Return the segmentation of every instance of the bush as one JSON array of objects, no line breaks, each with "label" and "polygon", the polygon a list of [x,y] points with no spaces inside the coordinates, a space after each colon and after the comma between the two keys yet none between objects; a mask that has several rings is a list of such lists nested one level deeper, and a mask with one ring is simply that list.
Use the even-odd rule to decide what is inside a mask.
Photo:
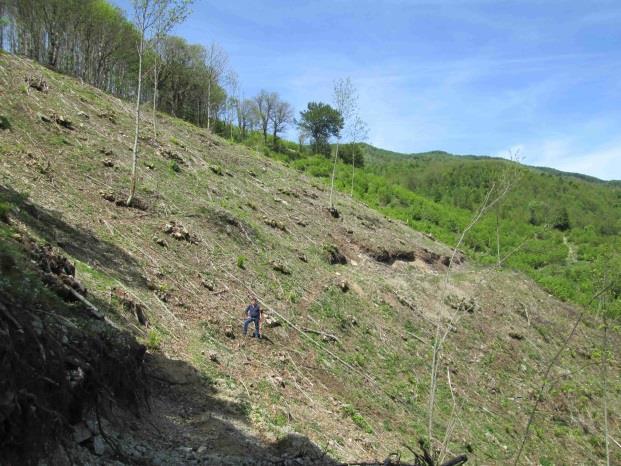
[{"label": "bush", "polygon": [[365,432],[369,434],[373,434],[374,432],[372,428],[368,422],[352,405],[346,404],[342,408],[345,415],[349,416],[355,424]]},{"label": "bush", "polygon": [[240,255],[237,259],[237,267],[243,270],[246,268],[245,265],[246,258],[244,256]]}]

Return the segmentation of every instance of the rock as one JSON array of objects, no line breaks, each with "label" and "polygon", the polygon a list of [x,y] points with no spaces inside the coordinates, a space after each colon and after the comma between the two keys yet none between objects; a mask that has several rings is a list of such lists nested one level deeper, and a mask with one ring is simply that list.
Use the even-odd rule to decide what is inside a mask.
[{"label": "rock", "polygon": [[275,376],[277,377],[274,377],[274,381],[277,385],[282,387],[283,389],[285,386],[285,382],[283,378],[279,376]]},{"label": "rock", "polygon": [[214,291],[215,287],[215,284],[211,281],[203,278],[201,281],[202,286],[204,287],[210,291]]},{"label": "rock", "polygon": [[44,93],[48,93],[49,89],[49,86],[46,80],[41,76],[26,76],[25,81],[29,87],[37,90]]},{"label": "rock", "polygon": [[459,297],[453,294],[450,294],[445,298],[444,303],[452,308],[462,312],[474,313],[480,311],[480,307],[476,300],[472,296],[471,298]]},{"label": "rock", "polygon": [[163,239],[158,237],[153,237],[154,242],[160,246],[167,248],[168,247],[168,243]]},{"label": "rock", "polygon": [[117,122],[117,118],[115,113],[111,111],[107,111],[109,112],[105,112],[101,113],[98,115],[100,118],[108,120],[111,123],[116,124]]},{"label": "rock", "polygon": [[276,261],[271,261],[270,264],[273,270],[277,271],[285,275],[291,275],[291,271],[287,265]]},{"label": "rock", "polygon": [[340,264],[344,265],[347,264],[347,259],[339,250],[335,245],[325,245],[323,249],[324,249],[324,255],[328,263],[332,265]]},{"label": "rock", "polygon": [[202,454],[206,452],[207,451],[207,447],[203,445],[202,445],[195,451],[199,454]]},{"label": "rock", "polygon": [[510,338],[521,341],[522,340],[524,339],[524,335],[523,335],[520,333],[514,331],[510,331],[508,334]]},{"label": "rock", "polygon": [[270,315],[264,315],[264,325],[268,327],[269,328],[274,328],[279,327],[281,326],[281,322],[277,320],[277,319]]},{"label": "rock", "polygon": [[226,337],[231,339],[235,339],[235,334],[232,326],[227,326],[224,333]]},{"label": "rock", "polygon": [[288,232],[285,224],[281,222],[274,219],[270,219],[266,217],[264,217],[264,223],[269,226],[273,228],[278,229],[284,232]]},{"label": "rock", "polygon": [[110,167],[108,168],[114,167],[114,162],[110,159],[106,159],[102,161],[102,164],[106,167]]},{"label": "rock", "polygon": [[118,288],[111,288],[111,296],[117,299],[122,305],[124,309],[134,314],[141,325],[148,326],[149,321],[146,316],[146,308],[142,304],[135,301],[123,290]]},{"label": "rock", "polygon": [[79,422],[79,423],[72,426],[73,432],[72,437],[75,442],[79,444],[91,438],[93,434],[84,421]]},{"label": "rock", "polygon": [[102,436],[98,435],[93,438],[93,450],[96,455],[101,456],[105,453],[107,445],[106,444]]},{"label": "rock", "polygon": [[302,253],[299,253],[297,257],[298,257],[298,259],[305,263],[309,262],[308,261],[308,259],[306,255]]},{"label": "rock", "polygon": [[327,209],[328,211],[332,217],[337,219],[340,218],[340,214],[338,210],[334,207],[331,207]]},{"label": "rock", "polygon": [[37,117],[42,121],[46,123],[51,123],[52,121],[52,119],[40,113],[37,113]]},{"label": "rock", "polygon": [[157,154],[169,160],[172,160],[177,162],[181,164],[185,164],[185,163],[184,159],[175,152],[169,149],[163,148],[157,150]]},{"label": "rock", "polygon": [[72,121],[65,117],[56,113],[51,114],[51,118],[54,122],[60,126],[70,130],[75,130],[75,126],[74,126]]},{"label": "rock", "polygon": [[196,245],[199,241],[197,237],[190,234],[186,228],[181,224],[174,221],[170,221],[161,229],[164,233],[168,234],[178,241],[185,241],[189,242]]},{"label": "rock", "polygon": [[104,199],[110,202],[116,202],[116,197],[114,193],[110,191],[100,191],[100,196]]},{"label": "rock", "polygon": [[208,355],[209,359],[213,362],[219,364],[219,359],[217,353],[214,351],[210,351]]},{"label": "rock", "polygon": [[208,167],[213,173],[219,176],[224,176],[222,168],[219,166],[212,165]]},{"label": "rock", "polygon": [[90,119],[90,116],[86,113],[82,111],[78,111],[77,115],[85,119]]},{"label": "rock", "polygon": [[343,292],[347,292],[349,289],[349,285],[347,281],[343,280],[339,282],[339,287]]}]

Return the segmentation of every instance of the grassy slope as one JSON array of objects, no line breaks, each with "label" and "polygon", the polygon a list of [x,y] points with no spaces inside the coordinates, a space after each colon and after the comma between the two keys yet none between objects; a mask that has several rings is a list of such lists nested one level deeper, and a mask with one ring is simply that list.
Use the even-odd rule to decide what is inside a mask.
[{"label": "grassy slope", "polygon": [[[381,458],[397,450],[408,456],[403,444],[413,445],[425,431],[430,347],[435,321],[454,312],[441,299],[439,288],[445,268],[439,259],[426,262],[420,257],[449,255],[449,248],[340,194],[336,202],[343,219],[335,220],[326,212],[327,194],[322,183],[178,120],[159,115],[159,144],[184,160],[176,163],[165,157],[152,141],[146,120],[143,134],[138,197],[149,206],[147,212],[118,207],[102,198],[101,192],[123,193],[128,185],[132,118],[130,105],[21,59],[0,55],[0,106],[12,129],[0,131],[0,175],[4,198],[21,192],[73,230],[38,224],[25,224],[35,235],[64,249],[77,263],[78,276],[98,299],[106,300],[112,287],[121,287],[144,303],[152,326],[147,331],[121,309],[119,321],[167,355],[187,361],[215,382],[219,396],[246,407],[246,421],[268,441],[291,431],[302,432],[335,457],[347,459]],[[449,369],[461,409],[450,450],[457,453],[472,449],[472,464],[506,464],[515,453],[543,369],[571,325],[577,310],[552,298],[520,274],[476,267],[466,262],[454,271],[448,293],[478,301],[480,308],[474,314],[464,313],[448,342],[440,374]],[[553,388],[545,395],[526,454],[531,461],[546,464],[592,464],[602,461],[602,431],[599,332],[594,321],[586,320],[555,370]],[[266,332],[271,342],[244,341],[239,336],[242,308],[254,293],[283,325]],[[618,336],[615,332],[609,384],[611,432],[619,432],[621,389]],[[450,393],[444,377],[439,390],[437,437],[441,436],[451,410]],[[200,241],[196,244],[174,240],[161,231],[170,219],[180,222]],[[371,259],[370,254],[383,250],[413,252],[419,259],[387,265]],[[42,73],[51,85],[49,95],[25,87],[23,76]],[[329,265],[324,258],[326,245],[335,245],[349,258],[348,265]],[[75,131],[40,120],[55,113],[73,121]],[[98,242],[80,244],[72,231],[86,231]],[[337,343],[299,330],[305,327],[334,335]],[[205,355],[215,350],[221,363],[215,365]],[[230,325],[238,335],[233,341],[223,334]],[[274,262],[287,267],[290,275],[274,270]],[[169,247],[159,246],[153,239],[165,239]],[[342,280],[350,286],[346,293],[340,289]],[[112,160],[115,167],[104,167],[104,159]],[[117,256],[104,244],[123,252]]]}]

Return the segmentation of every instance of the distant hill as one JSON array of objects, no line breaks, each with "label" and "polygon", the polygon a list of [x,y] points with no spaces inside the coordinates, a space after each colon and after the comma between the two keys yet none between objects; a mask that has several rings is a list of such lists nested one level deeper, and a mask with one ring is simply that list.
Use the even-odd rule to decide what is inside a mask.
[{"label": "distant hill", "polygon": [[[440,150],[436,150],[417,153],[401,153],[387,150],[376,147],[369,144],[362,144],[369,161],[382,163],[389,159],[417,158],[422,159],[428,158],[439,159],[446,161],[453,159],[460,160],[466,159],[473,160],[507,160],[499,157],[483,155],[455,154]],[[579,173],[567,172],[548,167],[532,166],[525,165],[535,170],[560,176],[576,178],[597,183],[616,185],[621,185],[621,180],[613,180],[609,181],[600,179],[595,177]]]}]

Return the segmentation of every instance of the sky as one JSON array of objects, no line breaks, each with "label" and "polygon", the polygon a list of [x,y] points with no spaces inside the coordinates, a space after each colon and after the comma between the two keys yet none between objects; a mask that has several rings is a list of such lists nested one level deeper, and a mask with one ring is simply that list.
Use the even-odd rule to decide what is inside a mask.
[{"label": "sky", "polygon": [[[621,1],[617,0],[425,0],[195,0],[190,17],[172,32],[191,42],[207,45],[216,41],[226,50],[246,96],[251,97],[261,89],[275,91],[294,106],[297,115],[309,101],[332,102],[334,80],[350,77],[359,94],[360,117],[369,125],[369,143],[382,148],[407,153],[440,150],[458,154],[489,155],[507,157],[515,153],[524,163],[591,175],[603,179],[621,179]],[[129,13],[130,0],[111,0]],[[286,135],[296,140],[294,128]]]}]

